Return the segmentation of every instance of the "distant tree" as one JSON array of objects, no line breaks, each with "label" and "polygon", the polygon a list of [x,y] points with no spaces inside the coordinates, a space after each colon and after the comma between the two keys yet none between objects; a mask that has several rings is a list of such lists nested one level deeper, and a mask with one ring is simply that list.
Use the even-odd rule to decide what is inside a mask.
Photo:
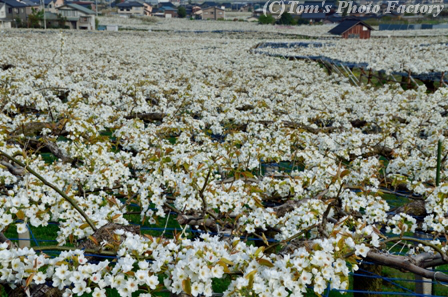
[{"label": "distant tree", "polygon": [[281,16],[278,22],[279,24],[286,25],[292,25],[296,24],[296,22],[292,16],[292,15],[287,12],[284,12]]},{"label": "distant tree", "polygon": [[181,5],[178,9],[177,13],[179,18],[185,18],[186,16],[186,8],[182,6]]},{"label": "distant tree", "polygon": [[[62,14],[58,14],[57,17],[59,28],[65,28],[66,22],[67,22],[67,18],[66,17],[61,15]],[[95,22],[97,22],[97,18],[95,18]]]},{"label": "distant tree", "polygon": [[275,18],[271,15],[261,15],[259,18],[258,22],[261,24],[274,24],[275,22]]},{"label": "distant tree", "polygon": [[15,20],[14,19],[17,28],[21,28],[22,26],[22,20],[18,17],[16,17]]},{"label": "distant tree", "polygon": [[348,15],[349,6],[348,6],[346,7],[345,7],[342,13],[343,18],[344,17]]},{"label": "distant tree", "polygon": [[39,28],[40,26],[40,22],[43,18],[44,12],[43,10],[39,10],[35,8],[32,8],[32,13],[29,15],[28,16],[29,27],[34,28]]},{"label": "distant tree", "polygon": [[310,23],[308,19],[299,18],[297,21],[297,24],[300,25],[306,25]]},{"label": "distant tree", "polygon": [[438,17],[447,17],[448,15],[448,11],[444,10],[442,10],[442,11],[439,15]]}]

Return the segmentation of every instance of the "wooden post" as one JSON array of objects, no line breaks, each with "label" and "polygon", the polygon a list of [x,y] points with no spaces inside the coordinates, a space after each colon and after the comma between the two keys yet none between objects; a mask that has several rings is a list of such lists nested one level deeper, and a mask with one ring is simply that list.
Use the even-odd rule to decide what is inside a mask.
[{"label": "wooden post", "polygon": [[360,69],[361,72],[359,76],[359,85],[362,85],[362,77],[365,72],[364,73],[364,69],[362,66]]},{"label": "wooden post", "polygon": [[19,246],[20,248],[29,247],[31,246],[30,241],[30,233],[28,228],[27,227],[26,232],[18,234],[19,242]]},{"label": "wooden post", "polygon": [[[433,287],[432,280],[423,277],[418,275],[415,275],[416,284],[415,287],[415,293],[418,294],[427,295],[431,296],[432,295]],[[417,232],[416,231],[415,236],[421,238],[431,238],[432,240],[432,236],[428,234],[421,232]],[[426,268],[429,269],[431,268]]]},{"label": "wooden post", "polygon": [[[376,293],[368,293],[371,292],[382,292],[382,278],[378,278],[366,277],[355,274],[353,277],[353,290],[358,291],[362,291],[353,293],[353,297],[374,297],[379,295]],[[363,264],[358,266],[365,271],[359,271],[359,274],[372,275],[376,275],[381,276],[382,270],[382,266],[374,264]]]},{"label": "wooden post", "polygon": [[[416,287],[415,291],[417,294],[432,295],[433,284],[431,279],[428,279],[421,276],[416,275]],[[442,142],[440,139],[437,144],[437,158],[436,175],[436,179],[435,181],[437,188],[440,184],[440,174],[442,159],[441,160],[442,152]],[[416,237],[430,239],[434,238],[429,234],[422,232],[417,232],[415,233]]]}]

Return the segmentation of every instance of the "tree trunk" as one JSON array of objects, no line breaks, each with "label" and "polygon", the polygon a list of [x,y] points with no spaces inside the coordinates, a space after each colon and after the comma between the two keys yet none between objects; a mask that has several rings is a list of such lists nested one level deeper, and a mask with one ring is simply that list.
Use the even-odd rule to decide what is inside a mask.
[{"label": "tree trunk", "polygon": [[434,82],[435,81],[427,80],[423,80],[423,82],[425,85],[428,91],[434,92],[436,88]]},{"label": "tree trunk", "polygon": [[[373,293],[368,292],[382,292],[382,279],[380,278],[366,277],[355,274],[353,278],[353,290],[358,291],[365,291],[361,293],[357,292],[352,295],[355,297],[378,297],[381,295]],[[358,271],[359,274],[366,275],[370,275],[374,276],[377,275],[381,275],[382,270],[382,266],[378,265],[366,264],[361,264],[360,267],[361,271]]]}]

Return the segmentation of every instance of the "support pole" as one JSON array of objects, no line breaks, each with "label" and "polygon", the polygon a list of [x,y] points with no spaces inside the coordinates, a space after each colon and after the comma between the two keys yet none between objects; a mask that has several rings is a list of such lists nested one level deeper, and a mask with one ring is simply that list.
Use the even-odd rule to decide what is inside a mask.
[{"label": "support pole", "polygon": [[30,233],[28,228],[27,227],[26,232],[18,234],[19,243],[19,248],[31,247],[30,240]]},{"label": "support pole", "polygon": [[[433,287],[432,279],[425,278],[421,276],[417,275],[415,275],[416,284],[415,285],[415,293],[421,295],[419,294],[426,296],[430,296],[432,295]],[[423,232],[417,232],[416,231],[415,236],[419,238],[423,238],[432,239],[431,235],[427,234]]]},{"label": "support pole", "polygon": [[437,163],[436,182],[436,186],[439,186],[440,184],[441,165],[442,145],[442,141],[440,140],[438,141],[437,150]]},{"label": "support pole", "polygon": [[[415,280],[416,278],[416,294],[428,295],[432,295],[433,288],[433,284],[431,279],[428,279],[421,276],[416,275]],[[440,186],[440,174],[441,166],[442,160],[441,162],[442,148],[442,142],[443,141],[439,140],[437,146],[437,155],[436,178],[436,186]],[[415,235],[419,238],[423,238],[432,239],[432,236],[426,233],[420,232],[416,232]]]}]

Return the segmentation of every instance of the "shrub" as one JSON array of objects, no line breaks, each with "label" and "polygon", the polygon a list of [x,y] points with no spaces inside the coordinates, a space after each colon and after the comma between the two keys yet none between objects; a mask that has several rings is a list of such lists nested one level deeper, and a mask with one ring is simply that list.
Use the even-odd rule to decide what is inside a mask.
[{"label": "shrub", "polygon": [[295,25],[297,23],[292,16],[292,15],[287,12],[286,12],[282,14],[280,19],[279,19],[278,23],[284,25]]},{"label": "shrub", "polygon": [[271,15],[261,15],[259,18],[258,22],[261,24],[274,24],[275,22],[275,18]]},{"label": "shrub", "polygon": [[178,9],[178,12],[177,13],[179,18],[185,18],[186,16],[186,8],[182,6],[181,5]]}]

